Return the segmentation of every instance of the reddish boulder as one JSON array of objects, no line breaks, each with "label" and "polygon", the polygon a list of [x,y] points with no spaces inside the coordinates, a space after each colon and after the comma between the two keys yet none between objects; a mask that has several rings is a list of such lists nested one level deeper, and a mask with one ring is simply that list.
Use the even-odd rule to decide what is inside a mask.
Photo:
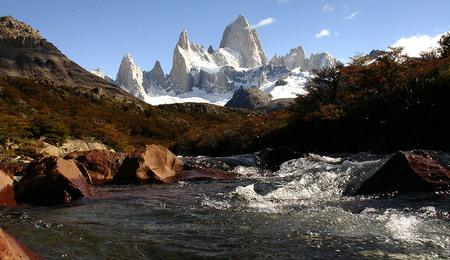
[{"label": "reddish boulder", "polygon": [[424,151],[415,151],[411,152],[399,152],[394,155],[377,170],[370,174],[368,178],[362,181],[360,185],[348,193],[358,195],[365,195],[377,193],[398,192],[410,192],[431,191],[448,190],[450,187],[450,173],[449,169],[442,165],[432,153]]},{"label": "reddish boulder", "polygon": [[405,156],[409,163],[410,168],[419,176],[425,181],[432,186],[434,190],[446,190],[450,189],[450,169],[441,164],[436,156],[429,152],[423,151],[415,151],[411,152],[400,152]]},{"label": "reddish boulder", "polygon": [[179,172],[183,170],[183,162],[177,158],[174,154],[164,147],[159,145],[147,145],[145,148],[136,150],[125,158],[118,172],[114,177],[113,182],[121,184],[134,183],[145,183],[157,181],[158,182],[171,182],[176,174],[176,172]]},{"label": "reddish boulder", "polygon": [[8,233],[0,228],[0,259],[32,259],[30,260],[38,259],[42,259],[33,252],[27,247]]},{"label": "reddish boulder", "polygon": [[0,207],[11,207],[16,205],[16,203],[14,199],[14,191],[13,180],[12,176],[0,170]]},{"label": "reddish boulder", "polygon": [[67,155],[66,155],[65,159],[69,159],[74,160],[80,171],[82,172],[89,184],[104,184],[112,180],[115,175],[118,171],[124,160],[127,154],[121,153],[117,153],[106,150],[95,149],[90,151],[81,151],[73,152]]},{"label": "reddish boulder", "polygon": [[83,197],[92,197],[92,194],[85,179],[73,161],[67,160],[54,156],[37,159],[30,163],[25,170],[25,175],[17,184],[15,188],[15,201],[41,205],[54,205],[62,203],[67,203]]}]

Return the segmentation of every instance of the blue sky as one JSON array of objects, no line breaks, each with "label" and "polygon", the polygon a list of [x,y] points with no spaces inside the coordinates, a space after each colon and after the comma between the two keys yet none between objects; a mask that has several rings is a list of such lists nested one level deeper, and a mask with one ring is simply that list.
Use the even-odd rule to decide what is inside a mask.
[{"label": "blue sky", "polygon": [[90,69],[100,67],[106,75],[116,76],[122,58],[128,51],[132,55],[136,64],[144,70],[151,70],[156,60],[160,60],[165,73],[170,73],[173,51],[181,32],[186,28],[190,40],[201,44],[207,48],[211,44],[214,49],[218,48],[225,27],[232,22],[241,14],[247,18],[250,24],[256,26],[262,44],[269,59],[275,54],[284,55],[291,49],[301,45],[307,54],[325,51],[344,62],[357,53],[367,53],[374,49],[384,49],[402,39],[407,40],[431,37],[450,31],[450,0],[444,0],[327,0],[240,0],[236,1],[212,0],[176,0],[152,1],[130,0],[126,1],[112,0],[42,0],[38,1],[26,0],[0,0],[0,15],[11,15],[16,19],[30,24],[71,59],[86,69]]}]

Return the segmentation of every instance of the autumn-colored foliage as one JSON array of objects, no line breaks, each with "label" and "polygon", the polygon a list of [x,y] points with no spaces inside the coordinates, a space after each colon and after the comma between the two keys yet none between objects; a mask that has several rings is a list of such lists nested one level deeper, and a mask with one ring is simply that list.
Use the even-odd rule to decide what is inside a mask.
[{"label": "autumn-colored foliage", "polygon": [[[450,88],[450,60],[448,56],[450,35],[446,34],[441,41],[441,50],[425,53],[419,58],[413,58],[402,55],[398,47],[382,53],[375,59],[357,55],[350,64],[320,71],[307,85],[308,95],[297,97],[294,107],[288,110],[281,110],[265,115],[246,110],[226,108],[205,104],[180,104],[153,106],[104,94],[100,91],[58,86],[42,80],[0,77],[0,150],[5,143],[43,138],[52,143],[60,143],[69,138],[94,138],[119,151],[130,151],[150,143],[166,145],[177,154],[227,155],[253,152],[266,147],[287,146],[303,152],[313,151],[326,152],[391,152],[403,149],[418,149],[416,148],[450,151],[450,133],[448,127]],[[27,149],[26,142],[22,149]]]},{"label": "autumn-colored foliage", "polygon": [[295,145],[297,149],[327,152],[356,152],[361,151],[390,152],[402,149],[422,148],[426,149],[445,150],[450,150],[450,137],[448,129],[448,117],[450,110],[448,103],[450,96],[450,58],[444,55],[439,55],[435,52],[424,53],[421,58],[412,58],[401,54],[402,48],[392,48],[375,59],[358,56],[348,65],[322,71],[308,83],[308,95],[297,98],[291,123],[286,131],[292,135],[296,133]]}]

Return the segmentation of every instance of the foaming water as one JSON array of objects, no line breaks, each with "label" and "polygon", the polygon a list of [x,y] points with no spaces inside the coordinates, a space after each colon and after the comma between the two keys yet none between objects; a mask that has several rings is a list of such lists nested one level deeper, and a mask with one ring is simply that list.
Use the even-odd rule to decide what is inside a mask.
[{"label": "foaming water", "polygon": [[178,259],[182,258],[205,259],[225,258],[230,259],[256,258],[299,259],[377,259],[381,258],[404,259],[450,259],[450,196],[449,192],[425,193],[399,196],[344,196],[346,189],[385,161],[387,157],[364,154],[336,158],[316,157],[312,160],[304,158],[287,161],[276,173],[261,169],[259,160],[255,155],[214,158],[203,157],[191,158],[195,163],[238,174],[238,179],[223,181],[187,181],[163,185],[95,186],[91,188],[99,199],[84,199],[68,205],[55,207],[20,207],[0,210],[0,226],[10,232],[39,254],[47,259]]}]

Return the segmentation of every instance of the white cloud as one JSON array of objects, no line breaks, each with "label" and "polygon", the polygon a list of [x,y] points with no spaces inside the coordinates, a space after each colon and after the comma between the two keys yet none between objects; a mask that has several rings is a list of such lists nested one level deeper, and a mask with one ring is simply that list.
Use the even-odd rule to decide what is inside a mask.
[{"label": "white cloud", "polygon": [[349,20],[354,18],[358,15],[362,15],[363,14],[362,12],[358,10],[358,11],[353,12],[351,15],[344,17],[344,19]]},{"label": "white cloud", "polygon": [[289,3],[289,0],[278,0],[277,4],[282,4]]},{"label": "white cloud", "polygon": [[263,20],[262,20],[255,25],[251,25],[250,28],[252,29],[267,25],[271,24],[277,21],[273,18],[268,18]]},{"label": "white cloud", "polygon": [[443,34],[440,34],[434,37],[431,37],[427,35],[422,35],[418,34],[420,35],[415,35],[408,38],[402,38],[392,45],[392,47],[404,47],[402,54],[406,54],[411,57],[419,57],[421,52],[425,52],[439,47],[438,41],[439,41]]},{"label": "white cloud", "polygon": [[321,9],[324,11],[332,12],[334,9],[334,7],[328,4],[327,4]]},{"label": "white cloud", "polygon": [[320,38],[325,36],[329,36],[330,35],[330,31],[326,29],[323,29],[321,32],[316,34],[315,37],[316,38]]}]

